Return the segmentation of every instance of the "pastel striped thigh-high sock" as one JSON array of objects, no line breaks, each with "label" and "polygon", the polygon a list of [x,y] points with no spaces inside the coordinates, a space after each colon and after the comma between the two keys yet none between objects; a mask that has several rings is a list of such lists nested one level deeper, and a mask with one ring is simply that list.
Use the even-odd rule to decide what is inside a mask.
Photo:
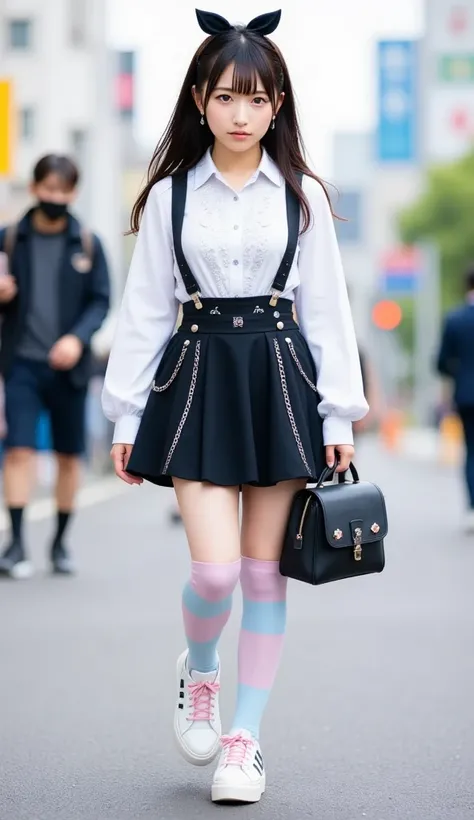
[{"label": "pastel striped thigh-high sock", "polygon": [[192,561],[191,578],[183,590],[182,606],[184,625],[189,650],[188,671],[210,672],[216,669],[218,664],[216,647],[222,631],[230,616],[232,604],[232,594],[239,578],[241,564],[240,560],[225,564],[198,562]]},{"label": "pastel striped thigh-high sock", "polygon": [[243,613],[238,652],[238,690],[236,711],[233,722],[233,729],[247,729],[258,739],[261,719],[275,679],[280,660],[286,623],[286,601],[287,579],[279,574],[279,561],[263,561],[242,557],[241,584],[243,596]]}]

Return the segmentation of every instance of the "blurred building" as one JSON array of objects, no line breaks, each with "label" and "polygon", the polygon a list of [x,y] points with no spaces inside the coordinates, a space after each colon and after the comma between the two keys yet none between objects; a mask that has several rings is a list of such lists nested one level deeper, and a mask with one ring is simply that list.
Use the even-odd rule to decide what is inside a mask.
[{"label": "blurred building", "polygon": [[120,202],[121,143],[118,113],[116,103],[117,55],[107,46],[106,0],[0,0],[0,77],[9,79],[13,86],[15,142],[12,173],[3,188],[1,222],[13,219],[25,208],[29,200],[27,186],[34,163],[43,154],[50,152],[68,153],[76,159],[82,170],[82,182],[76,212],[102,237],[110,262],[113,279],[118,286],[122,279],[123,243],[120,238],[123,230]]},{"label": "blurred building", "polygon": [[359,338],[363,339],[367,338],[369,313],[367,305],[372,296],[373,284],[373,268],[371,246],[373,232],[370,227],[368,211],[370,203],[371,187],[373,183],[373,136],[369,133],[336,132],[333,139],[333,176],[338,193],[333,198],[333,206],[338,218],[335,224],[346,277],[350,292],[351,305]]},{"label": "blurred building", "polygon": [[[135,137],[134,129],[136,118],[136,96],[137,54],[132,51],[120,51],[118,57],[117,102],[121,126],[121,154],[123,162],[122,171],[122,220],[125,232],[129,229],[131,212],[138,195],[144,184],[149,163],[151,156],[150,152],[138,143]],[[134,236],[126,236],[124,240],[124,256],[122,290],[131,259],[135,241]]]},{"label": "blurred building", "polygon": [[474,0],[425,0],[426,29],[423,44],[423,74],[422,78],[424,127],[423,145],[424,161],[431,163],[444,163],[458,159],[472,149],[474,140]]},{"label": "blurred building", "polygon": [[94,55],[91,45],[93,34],[91,27],[95,17],[91,14],[92,0],[15,0],[0,0],[1,74],[12,80],[16,119],[15,130],[17,137],[14,155],[14,165],[11,186],[11,209],[19,202],[23,204],[24,192],[34,162],[45,150],[72,154],[83,167],[86,162],[86,154],[94,113]]},{"label": "blurred building", "polygon": [[[414,253],[400,247],[398,220],[400,212],[418,198],[424,187],[428,168],[434,164],[454,162],[473,147],[474,131],[474,5],[472,0],[425,0],[425,32],[419,40],[387,39],[377,44],[376,106],[377,118],[375,131],[365,134],[335,134],[333,147],[334,177],[341,196],[335,203],[337,213],[349,220],[338,224],[338,233],[359,335],[370,344],[382,374],[387,395],[395,397],[401,380],[411,372],[413,379],[413,411],[418,421],[425,422],[432,417],[438,391],[432,364],[439,331],[440,310],[439,291],[439,262],[435,247],[426,245]],[[371,310],[376,302],[401,301],[413,314],[414,351],[410,361],[401,349],[397,335],[371,322]]]}]

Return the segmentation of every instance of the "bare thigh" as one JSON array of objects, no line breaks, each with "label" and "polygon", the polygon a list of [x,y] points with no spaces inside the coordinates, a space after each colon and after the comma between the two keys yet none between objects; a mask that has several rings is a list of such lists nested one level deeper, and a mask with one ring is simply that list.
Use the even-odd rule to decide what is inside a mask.
[{"label": "bare thigh", "polygon": [[224,487],[206,483],[173,478],[173,482],[190,549],[192,560],[201,562],[226,563],[236,561],[240,558],[239,506],[239,487]]},{"label": "bare thigh", "polygon": [[247,486],[243,486],[243,505],[241,539],[241,552],[244,556],[260,560],[277,561],[280,557],[284,536],[292,500],[297,491],[304,488],[306,484],[306,480],[293,480],[279,483],[275,486],[262,488]]}]

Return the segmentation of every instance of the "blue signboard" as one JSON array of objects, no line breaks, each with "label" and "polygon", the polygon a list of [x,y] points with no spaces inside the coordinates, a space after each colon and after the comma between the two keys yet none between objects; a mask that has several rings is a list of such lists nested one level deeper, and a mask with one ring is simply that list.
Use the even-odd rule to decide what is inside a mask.
[{"label": "blue signboard", "polygon": [[415,272],[409,274],[405,272],[401,275],[390,273],[385,274],[382,280],[382,290],[385,294],[394,296],[398,295],[399,296],[403,295],[406,296],[416,293],[418,289],[419,278]]},{"label": "blue signboard", "polygon": [[393,296],[407,296],[415,294],[419,287],[421,264],[421,260],[419,252],[416,247],[400,247],[398,248],[392,248],[383,254],[380,265],[380,273],[379,288],[382,293]]},{"label": "blue signboard", "polygon": [[416,41],[399,40],[378,42],[378,116],[376,140],[376,158],[379,163],[414,163],[417,157],[417,96],[418,74],[418,45]]}]

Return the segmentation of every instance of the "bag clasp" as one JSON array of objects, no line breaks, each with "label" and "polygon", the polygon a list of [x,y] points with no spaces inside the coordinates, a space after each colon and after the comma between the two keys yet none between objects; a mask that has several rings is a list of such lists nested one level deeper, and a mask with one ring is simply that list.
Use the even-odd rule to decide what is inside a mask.
[{"label": "bag clasp", "polygon": [[361,526],[357,526],[358,522],[351,522],[351,528],[353,536],[353,540],[354,548],[353,553],[355,561],[362,561],[362,539],[363,531]]}]

